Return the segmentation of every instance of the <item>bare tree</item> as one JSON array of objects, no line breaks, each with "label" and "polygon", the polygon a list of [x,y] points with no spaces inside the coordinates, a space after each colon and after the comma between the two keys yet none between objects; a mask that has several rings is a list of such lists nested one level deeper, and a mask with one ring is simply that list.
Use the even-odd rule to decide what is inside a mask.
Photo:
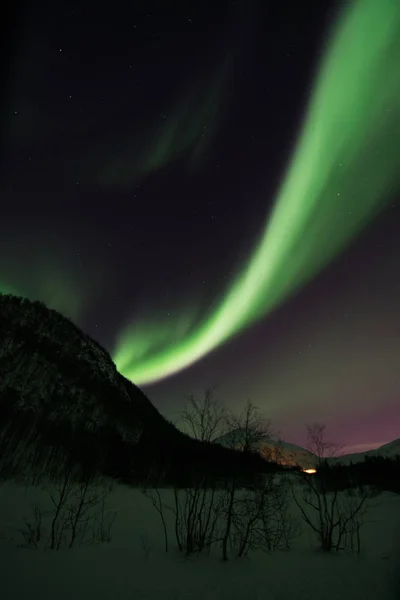
[{"label": "bare tree", "polygon": [[49,497],[54,508],[54,512],[52,518],[49,548],[54,550],[58,550],[63,542],[68,519],[65,509],[68,502],[73,492],[74,486],[72,470],[67,468],[62,478],[56,482],[55,486],[49,487],[48,490]]},{"label": "bare tree", "polygon": [[228,560],[228,543],[231,537],[231,533],[234,520],[234,511],[237,489],[238,491],[238,482],[236,477],[232,477],[230,481],[227,489],[227,493],[225,503],[225,524],[223,536],[222,541],[222,552],[223,560],[226,561]]},{"label": "bare tree", "polygon": [[222,504],[223,496],[217,489],[215,481],[208,481],[206,476],[199,475],[198,477],[194,477],[192,486],[184,489],[174,488],[175,507],[173,511],[175,515],[175,533],[179,550],[187,555],[204,552],[209,553],[212,546],[223,539],[220,529],[220,518],[222,514]]},{"label": "bare tree", "polygon": [[[174,486],[174,506],[166,506],[157,488],[157,479],[150,477],[144,492],[150,499],[162,522],[167,552],[168,547],[165,510],[171,510],[175,518],[175,536],[179,551],[188,555],[195,553],[208,552],[216,544],[220,545],[223,560],[227,561],[234,545],[237,557],[245,556],[255,547],[269,550],[287,548],[291,539],[297,535],[296,523],[289,518],[286,487],[275,478],[275,472],[257,477],[253,477],[251,487],[243,493],[243,474],[232,475],[217,482],[215,477],[193,472],[190,485],[183,488]],[[197,400],[193,395],[189,397],[182,415],[182,420],[195,438],[205,442],[215,441],[224,425],[230,429],[224,437],[224,445],[246,453],[260,451],[260,443],[272,440],[273,432],[270,420],[263,418],[258,409],[252,402],[248,401],[239,416],[229,413],[213,396],[215,390],[206,390],[203,399]],[[273,458],[280,457],[280,447],[273,443]]]},{"label": "bare tree", "polygon": [[[258,407],[248,400],[244,408],[239,415],[232,413],[227,413],[227,419],[228,433],[224,436],[225,444],[232,448],[245,452],[251,452],[260,451],[260,447],[261,443],[272,439],[273,435],[273,429],[270,420],[263,417],[259,411]],[[238,519],[236,512],[236,508],[238,500],[238,491],[240,487],[240,483],[238,477],[232,477],[230,480],[226,490],[226,496],[224,504],[225,522],[222,546],[222,553],[224,561],[228,560],[228,544],[231,539],[234,526]],[[245,545],[242,550],[241,555],[243,555],[247,541],[245,539]]]},{"label": "bare tree", "polygon": [[165,550],[168,554],[169,549],[169,545],[167,528],[165,516],[165,508],[171,510],[171,508],[166,506],[163,501],[158,487],[160,482],[164,480],[164,474],[160,474],[156,467],[154,466],[149,469],[147,479],[142,489],[143,494],[150,499],[155,509],[160,517],[163,529]]},{"label": "bare tree", "polygon": [[364,490],[356,497],[350,497],[338,489],[329,479],[329,467],[327,463],[327,459],[335,456],[341,446],[335,443],[326,441],[325,436],[326,426],[319,424],[314,424],[307,427],[308,443],[308,449],[315,454],[317,461],[315,475],[303,475],[301,498],[293,482],[289,479],[292,495],[303,520],[313,531],[323,551],[328,552],[349,549],[360,551],[360,538],[359,534],[362,523],[362,518],[367,509],[367,501],[370,495],[368,490]]},{"label": "bare tree", "polygon": [[153,544],[149,537],[147,531],[140,536],[141,549],[142,548],[146,560],[149,560],[150,554],[152,552],[153,548]]},{"label": "bare tree", "polygon": [[317,465],[320,465],[328,459],[335,457],[343,449],[343,445],[331,441],[327,441],[325,437],[326,433],[326,425],[317,422],[306,426],[307,432],[307,449],[317,457]]},{"label": "bare tree", "polygon": [[227,415],[227,421],[229,432],[226,437],[228,446],[246,452],[255,451],[259,450],[261,442],[270,441],[274,435],[274,431],[270,420],[263,417],[259,411],[258,407],[248,400],[244,408],[238,416],[232,413]]},{"label": "bare tree", "polygon": [[184,424],[185,429],[196,439],[207,442],[212,442],[222,434],[226,419],[226,410],[223,404],[215,397],[216,386],[205,390],[202,398],[198,399],[192,394],[187,397],[185,406],[182,412],[181,419]]},{"label": "bare tree", "polygon": [[289,511],[289,503],[287,485],[279,481],[276,473],[271,473],[266,481],[245,492],[235,503],[233,535],[238,557],[247,556],[251,550],[259,549],[264,551],[281,550],[288,550],[291,542],[299,533],[299,523],[292,516]]},{"label": "bare tree", "polygon": [[[93,478],[91,474],[77,482],[72,469],[67,469],[61,478],[50,485],[47,490],[52,507],[49,511],[42,510],[38,505],[34,505],[34,514],[32,519],[24,518],[25,527],[19,531],[28,547],[35,548],[41,547],[57,551],[64,547],[70,548],[87,543],[109,542],[111,538],[111,530],[116,517],[116,513],[105,511],[105,501],[112,489],[105,485],[105,481],[99,478]],[[44,526],[44,521],[46,517],[50,517],[50,530],[47,536]]]},{"label": "bare tree", "polygon": [[96,541],[109,542],[111,526],[117,516],[114,512],[110,517],[110,521],[107,519],[105,509],[105,500],[108,490],[98,487],[99,481],[93,481],[89,476],[75,486],[72,495],[70,504],[68,508],[68,529],[70,533],[68,547],[72,548],[79,537],[80,544],[85,542],[89,532]]},{"label": "bare tree", "polygon": [[222,513],[222,496],[219,492],[215,479],[209,478],[205,475],[200,473],[193,473],[191,479],[191,486],[183,488],[174,485],[174,501],[172,506],[165,503],[158,487],[158,480],[150,475],[149,480],[143,490],[144,495],[150,499],[154,508],[160,517],[164,534],[165,551],[168,552],[169,546],[166,516],[166,511],[170,511],[174,516],[175,537],[179,551],[188,556],[195,553],[201,553],[205,551],[209,553],[211,546],[222,539],[218,532],[219,518]]},{"label": "bare tree", "polygon": [[96,512],[94,516],[93,533],[93,541],[100,543],[110,543],[112,536],[112,529],[116,519],[117,515],[117,511],[107,511],[105,507],[106,505],[105,501],[107,496],[104,494],[101,500],[100,510]]},{"label": "bare tree", "polygon": [[33,510],[34,514],[32,520],[30,520],[24,517],[24,528],[21,528],[19,531],[23,538],[25,543],[24,547],[39,549],[42,540],[43,526],[43,521],[44,513],[40,509],[38,505],[34,503]]},{"label": "bare tree", "polygon": [[[190,486],[182,488],[174,486],[174,503],[173,507],[166,505],[157,489],[157,478],[149,477],[149,484],[144,491],[151,501],[161,520],[166,538],[165,510],[171,510],[175,518],[175,536],[179,551],[187,555],[204,552],[208,553],[216,544],[221,548],[223,561],[227,561],[232,551],[239,557],[247,556],[250,551],[257,548],[269,551],[288,548],[291,540],[298,535],[298,523],[289,515],[287,487],[279,478],[274,470],[259,477],[252,477],[251,487],[243,491],[243,473],[232,474],[218,482],[214,477],[197,472],[192,474]],[[273,430],[270,421],[263,418],[258,409],[249,401],[238,416],[220,410],[213,412],[216,406],[210,394],[206,393],[204,399],[199,403],[191,396],[190,411],[187,406],[183,417],[194,436],[204,441],[211,441],[218,427],[224,418],[231,430],[224,436],[226,446],[245,452],[260,451],[260,443],[272,440]],[[273,444],[270,459],[279,459],[281,451],[279,444]]]}]

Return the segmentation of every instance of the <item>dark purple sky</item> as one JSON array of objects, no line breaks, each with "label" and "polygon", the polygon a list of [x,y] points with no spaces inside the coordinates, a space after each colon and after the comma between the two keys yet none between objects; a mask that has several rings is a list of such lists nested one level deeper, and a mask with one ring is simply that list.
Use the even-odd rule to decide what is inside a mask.
[{"label": "dark purple sky", "polygon": [[[4,102],[4,158],[1,172],[0,285],[40,299],[68,314],[112,352],[116,335],[125,320],[143,305],[154,311],[170,300],[173,306],[185,306],[185,300],[200,294],[205,304],[222,292],[255,243],[294,144],[337,2],[174,2],[101,3],[88,1],[51,3],[40,0],[16,14],[10,48],[13,57]],[[400,244],[399,203],[395,197],[389,207],[351,247],[307,287],[270,316],[179,375],[144,389],[166,417],[176,419],[187,394],[218,384],[220,399],[236,409],[249,398],[274,420],[285,440],[304,444],[304,424],[313,420],[326,421],[332,438],[351,447],[363,444],[374,446],[400,436],[399,398],[400,382]],[[178,126],[178,132],[170,146],[163,143]]]}]

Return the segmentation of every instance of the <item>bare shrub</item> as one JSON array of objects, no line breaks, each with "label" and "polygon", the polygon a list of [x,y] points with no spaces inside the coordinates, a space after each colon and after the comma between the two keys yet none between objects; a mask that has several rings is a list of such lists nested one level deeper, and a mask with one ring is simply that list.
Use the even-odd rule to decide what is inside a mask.
[{"label": "bare shrub", "polygon": [[262,514],[263,522],[262,532],[264,544],[262,550],[273,551],[289,550],[292,542],[301,534],[301,525],[299,519],[293,516],[290,512],[290,507],[288,490],[286,482],[279,483],[273,482],[267,498],[265,509]]},{"label": "bare shrub", "polygon": [[271,474],[263,484],[255,486],[252,490],[248,490],[243,494],[236,498],[233,510],[233,543],[237,557],[244,557],[254,550],[268,551],[289,549],[291,541],[297,537],[300,531],[299,524],[289,513],[289,506],[287,488],[284,482],[278,482],[275,474]]},{"label": "bare shrub", "polygon": [[368,508],[369,490],[361,489],[353,496],[334,488],[328,480],[326,464],[327,458],[332,458],[341,447],[337,444],[325,441],[325,425],[315,424],[307,428],[309,444],[308,449],[315,454],[317,474],[313,475],[303,475],[300,495],[297,487],[290,481],[293,498],[300,512],[302,519],[313,532],[322,551],[327,552],[345,550],[360,552],[361,547],[360,536],[360,530],[363,523],[363,518]]},{"label": "bare shrub", "polygon": [[270,420],[263,417],[259,411],[258,407],[248,400],[243,410],[238,415],[231,413],[227,413],[227,424],[229,433],[225,436],[226,442],[229,447],[246,452],[259,451],[261,442],[270,441],[274,435],[274,431]]},{"label": "bare shrub", "polygon": [[181,489],[174,487],[174,496],[175,504],[173,510],[175,518],[175,535],[179,550],[187,555],[195,553],[210,552],[211,547],[221,539],[220,522],[219,522],[222,511],[222,497],[214,482],[208,482],[206,477],[199,477],[194,479],[193,487]]},{"label": "bare shrub", "polygon": [[43,526],[43,519],[44,513],[40,509],[37,504],[34,504],[33,509],[33,516],[31,520],[24,518],[24,527],[18,530],[22,536],[24,540],[23,544],[20,545],[23,547],[39,549],[42,540]]},{"label": "bare shrub", "polygon": [[317,467],[319,466],[328,459],[336,457],[339,452],[343,449],[343,445],[335,442],[326,440],[325,436],[326,434],[326,424],[314,423],[306,426],[307,434],[307,449],[317,457]]},{"label": "bare shrub", "polygon": [[107,511],[105,506],[106,502],[106,498],[104,494],[100,503],[100,509],[93,516],[92,541],[98,543],[110,543],[112,538],[112,529],[116,519],[117,515],[116,511]]},{"label": "bare shrub", "polygon": [[165,505],[162,499],[158,486],[159,482],[163,480],[163,475],[160,475],[155,467],[149,469],[148,477],[142,489],[143,494],[150,499],[155,509],[159,515],[162,524],[163,530],[165,551],[168,553],[169,549],[169,544],[167,527],[165,517],[165,510],[172,510],[172,508]]},{"label": "bare shrub", "polygon": [[304,521],[313,531],[323,551],[327,552],[343,550],[356,550],[359,554],[361,547],[359,534],[367,508],[368,492],[358,497],[348,497],[343,493],[336,490],[332,492],[325,489],[323,485],[316,485],[316,479],[307,476],[307,485],[303,490],[301,501],[294,492],[293,497]]},{"label": "bare shrub", "polygon": [[[143,491],[150,499],[161,520],[164,532],[166,548],[168,552],[168,543],[165,510],[171,510],[174,516],[175,537],[179,551],[187,555],[206,552],[210,554],[211,548],[218,545],[221,549],[223,561],[227,561],[232,551],[239,557],[247,556],[251,550],[258,549],[268,550],[289,549],[291,541],[299,534],[299,524],[288,512],[288,489],[283,481],[279,482],[273,472],[253,477],[253,482],[246,492],[242,490],[243,478],[239,475],[221,478],[217,485],[216,479],[203,473],[192,474],[190,486],[182,488],[174,486],[174,506],[166,506],[155,483],[149,475],[150,484]],[[194,437],[202,441],[211,442],[225,422],[228,429],[223,437],[223,444],[233,449],[249,453],[260,451],[260,443],[271,440],[273,433],[271,422],[262,417],[257,407],[249,401],[238,416],[228,412],[213,398],[213,390],[208,390],[201,401],[190,395],[184,410],[182,419]],[[273,458],[280,456],[280,445],[274,447]]]},{"label": "bare shrub", "polygon": [[299,523],[289,512],[288,489],[284,481],[278,481],[277,476],[272,473],[265,479],[259,482],[250,489],[244,490],[240,488],[238,479],[233,477],[228,480],[224,488],[219,488],[204,477],[199,477],[187,488],[174,487],[174,506],[169,506],[164,502],[158,489],[146,490],[146,494],[151,500],[161,520],[166,537],[167,533],[165,517],[165,510],[173,511],[174,519],[175,538],[179,551],[187,556],[199,553],[209,554],[212,548],[217,546],[221,548],[223,561],[227,561],[232,552],[238,557],[244,557],[254,550],[272,551],[289,549],[291,543],[300,533]]},{"label": "bare shrub", "polygon": [[[224,437],[224,442],[228,447],[248,453],[258,451],[261,443],[272,439],[273,432],[271,421],[263,417],[260,413],[258,407],[248,400],[244,408],[239,415],[232,413],[227,413],[227,420],[228,432]],[[224,561],[228,560],[228,545],[232,544],[233,528],[234,524],[239,518],[235,514],[237,495],[240,486],[237,478],[231,478],[227,487],[223,505],[225,522],[222,544],[222,556]],[[235,533],[237,538],[238,532]]]},{"label": "bare shrub", "polygon": [[[104,480],[89,476],[80,481],[76,481],[71,470],[67,470],[63,476],[46,489],[52,506],[51,510],[45,511],[35,504],[32,518],[24,518],[24,527],[18,531],[22,536],[26,547],[48,549],[57,551],[64,547],[71,548],[77,545],[100,543],[108,543],[111,539],[111,530],[116,518],[116,512],[107,512],[105,506],[106,497],[110,494],[111,488],[106,486]],[[47,529],[44,524],[45,520],[50,522]]]},{"label": "bare shrub", "polygon": [[206,442],[213,442],[223,433],[226,425],[227,412],[225,406],[215,397],[216,387],[205,389],[203,397],[199,399],[192,394],[187,397],[185,405],[181,415],[181,420],[186,431],[196,439]]},{"label": "bare shrub", "polygon": [[153,544],[150,540],[148,536],[147,532],[140,536],[140,541],[143,552],[146,559],[147,560],[148,560],[153,549]]},{"label": "bare shrub", "polygon": [[218,533],[218,522],[222,509],[221,494],[215,482],[211,482],[204,476],[192,476],[192,486],[183,488],[175,486],[173,490],[173,506],[169,505],[163,500],[157,481],[149,475],[149,479],[142,491],[146,497],[150,499],[154,508],[158,514],[163,528],[165,551],[169,552],[169,542],[166,518],[166,511],[172,512],[174,519],[174,529],[176,541],[179,551],[188,556],[195,553],[210,552],[210,547],[222,538]]}]

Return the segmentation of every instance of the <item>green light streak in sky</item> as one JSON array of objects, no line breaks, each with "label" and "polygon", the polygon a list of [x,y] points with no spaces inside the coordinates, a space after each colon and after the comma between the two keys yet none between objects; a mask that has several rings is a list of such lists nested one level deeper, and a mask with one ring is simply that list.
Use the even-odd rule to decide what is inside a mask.
[{"label": "green light streak in sky", "polygon": [[68,276],[66,268],[58,268],[55,261],[40,256],[35,260],[31,260],[27,266],[27,260],[18,262],[7,257],[5,261],[0,261],[0,294],[11,294],[27,298],[33,301],[38,300],[45,303],[48,307],[56,310],[75,321],[80,319],[87,303],[88,291],[80,282],[74,280],[72,276]]},{"label": "green light streak in sky", "polygon": [[[233,94],[234,80],[240,70],[249,40],[253,34],[255,17],[253,0],[246,2],[236,3],[231,6],[232,20],[227,14],[224,26],[218,30],[218,39],[208,41],[198,65],[194,64],[189,78],[180,88],[175,90],[170,106],[166,106],[162,113],[152,115],[150,124],[143,121],[142,127],[136,122],[134,127],[123,136],[119,132],[118,139],[113,143],[107,142],[107,147],[112,147],[112,159],[103,160],[96,176],[97,182],[105,186],[123,186],[128,185],[168,166],[182,158],[186,159],[190,170],[198,169],[209,156],[209,150],[217,132],[229,113],[230,100]],[[121,137],[125,137],[125,143],[121,143]],[[210,57],[214,57],[210,68]],[[120,149],[116,154],[115,145]]]},{"label": "green light streak in sky", "polygon": [[125,329],[119,339],[114,359],[121,372],[137,384],[145,384],[160,380],[189,366],[279,305],[314,276],[348,244],[385,204],[390,195],[400,184],[400,120],[399,116],[400,78],[400,3],[395,0],[359,0],[348,5],[336,24],[325,54],[310,101],[303,128],[289,168],[277,195],[273,211],[266,223],[264,232],[250,259],[212,314],[199,325],[195,326],[196,314],[186,310],[182,322],[153,323]]},{"label": "green light streak in sky", "polygon": [[210,74],[199,77],[194,83],[186,84],[179,94],[179,109],[175,106],[170,110],[166,110],[160,124],[149,134],[140,137],[149,137],[149,142],[135,148],[136,131],[131,133],[125,148],[121,148],[120,154],[102,169],[97,180],[104,185],[127,185],[169,165],[183,156],[189,156],[190,166],[194,168],[200,165],[223,117],[223,106],[229,82],[233,77],[234,56],[227,52]]}]

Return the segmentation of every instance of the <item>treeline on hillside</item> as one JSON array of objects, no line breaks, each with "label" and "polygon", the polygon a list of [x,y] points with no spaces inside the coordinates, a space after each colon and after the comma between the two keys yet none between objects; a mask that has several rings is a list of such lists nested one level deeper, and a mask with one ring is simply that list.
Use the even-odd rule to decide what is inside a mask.
[{"label": "treeline on hillside", "polygon": [[50,336],[60,344],[69,344],[73,338],[79,339],[83,338],[88,341],[106,356],[109,357],[107,351],[95,340],[85,333],[67,317],[55,310],[48,307],[41,301],[33,301],[26,298],[0,292],[0,304],[1,308],[0,317],[0,330],[5,331],[11,327],[22,325],[26,327],[26,331],[35,331],[36,334]]},{"label": "treeline on hillside", "polygon": [[0,293],[0,475],[2,479],[29,471],[35,475],[43,471],[53,476],[72,464],[86,473],[88,466],[96,464],[110,476],[117,476],[119,468],[116,457],[129,455],[129,447],[136,443],[144,425],[140,410],[148,399],[135,387],[128,394],[123,382],[107,352],[68,319],[41,303]]},{"label": "treeline on hillside", "polygon": [[339,462],[335,463],[328,461],[324,461],[319,465],[316,477],[321,483],[327,486],[331,490],[336,490],[340,491],[348,489],[354,489],[366,486],[373,488],[376,492],[389,491],[400,494],[400,456],[391,457],[383,456],[369,456],[367,455],[363,461],[346,465]]},{"label": "treeline on hillside", "polygon": [[[18,382],[20,389],[46,394],[48,389],[65,386],[80,388],[90,387],[97,393],[100,386],[105,383],[104,367],[107,375],[116,370],[107,352],[96,342],[84,333],[68,319],[56,311],[50,309],[38,301],[32,302],[26,299],[13,296],[0,294],[0,329],[1,335],[0,358],[0,389],[8,386],[16,388]],[[53,370],[57,370],[57,376],[53,376]],[[44,367],[48,372],[43,376]]]},{"label": "treeline on hillside", "polygon": [[[95,472],[128,484],[139,485],[149,481],[149,472],[159,483],[181,487],[191,486],[200,477],[212,484],[235,477],[242,485],[251,485],[260,473],[272,472],[280,467],[261,458],[259,453],[250,450],[245,452],[232,448],[227,448],[215,443],[197,440],[182,432],[161,416],[142,431],[139,441],[133,444],[125,439],[110,422],[91,429],[86,421],[77,419],[72,423],[72,414],[54,415],[51,410],[52,401],[57,406],[57,398],[46,398],[50,408],[46,411],[30,409],[21,410],[18,405],[19,396],[15,391],[8,389],[0,392],[0,422],[9,424],[0,434],[0,480],[22,477],[24,472],[31,481],[37,480],[44,473],[50,477],[57,477],[73,465],[78,478]],[[40,444],[35,444],[33,438],[40,438]]]},{"label": "treeline on hillside", "polygon": [[242,486],[251,486],[260,475],[273,472],[282,469],[278,464],[266,460],[256,451],[245,451],[224,447],[216,443],[194,439],[175,428],[173,435],[166,433],[163,437],[155,438],[152,432],[144,432],[133,454],[133,471],[138,483],[149,480],[149,466],[158,482],[153,482],[180,487],[191,487],[200,479],[205,479],[211,484],[218,482],[222,485],[224,480],[237,479]]},{"label": "treeline on hillside", "polygon": [[84,419],[73,420],[66,410],[64,415],[54,414],[51,409],[52,400],[57,408],[57,398],[46,398],[50,409],[38,411],[31,407],[22,409],[18,406],[19,397],[15,390],[7,389],[0,392],[0,421],[3,425],[0,432],[0,480],[27,478],[34,481],[43,474],[51,478],[58,477],[73,466],[78,478],[83,474],[99,471],[105,475],[114,478],[126,475],[125,462],[120,463],[120,458],[129,456],[131,444],[123,440],[111,423],[92,428]]}]

